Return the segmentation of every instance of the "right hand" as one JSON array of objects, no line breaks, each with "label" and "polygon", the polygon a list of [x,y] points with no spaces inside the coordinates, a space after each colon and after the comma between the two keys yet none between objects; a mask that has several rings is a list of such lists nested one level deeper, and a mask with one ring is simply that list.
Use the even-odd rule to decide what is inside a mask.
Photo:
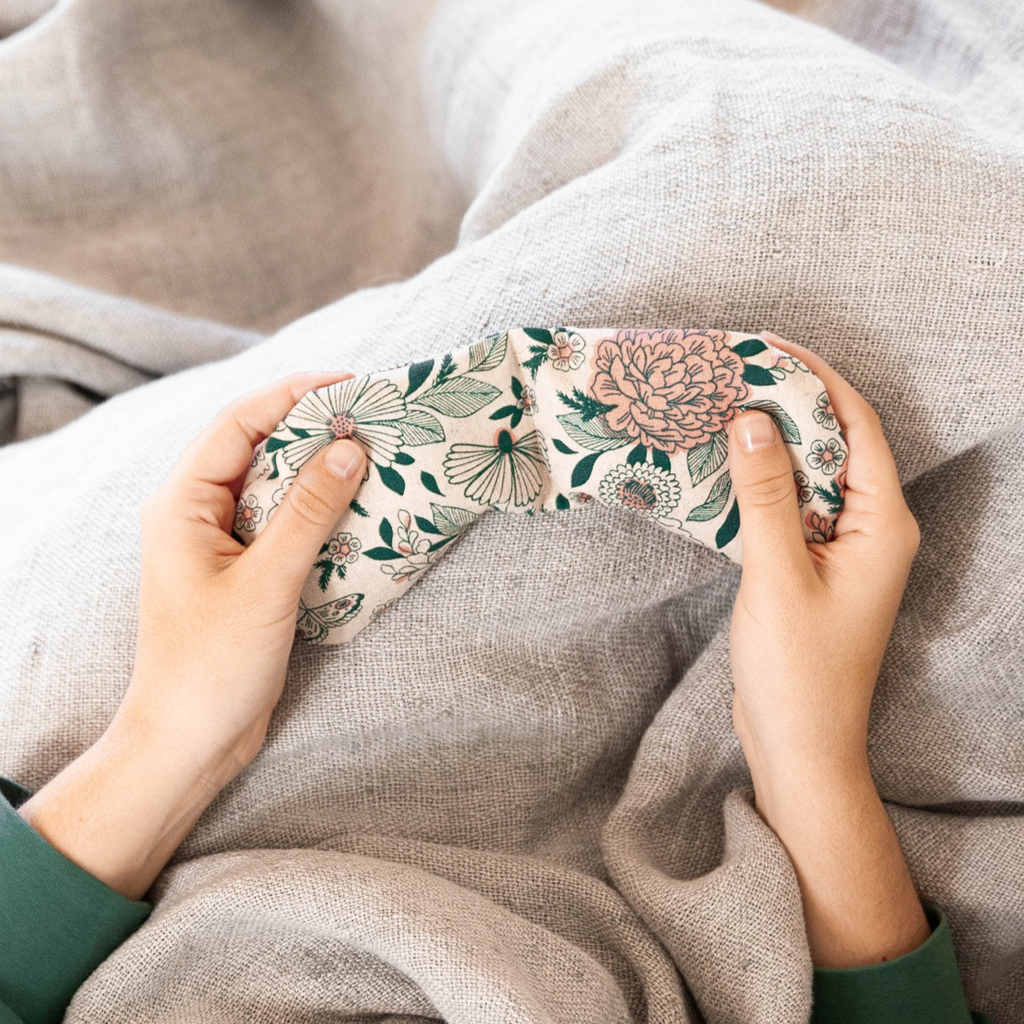
[{"label": "right hand", "polygon": [[[761,412],[745,411],[730,424],[730,470],[741,514],[743,570],[731,621],[730,652],[734,685],[733,720],[751,772],[757,810],[785,846],[800,885],[810,952],[814,965],[835,968],[862,966],[900,956],[919,946],[929,935],[928,923],[890,821],[873,783],[867,756],[868,718],[880,666],[919,542],[919,529],[903,498],[896,468],[876,413],[862,397],[820,358],[799,346],[765,334],[774,345],[801,359],[824,383],[849,448],[844,507],[829,543],[804,541],[790,457],[771,419]],[[752,436],[768,442],[748,449],[740,439]]]},{"label": "right hand", "polygon": [[[760,778],[765,799],[770,799],[771,780],[811,766],[824,771],[838,766],[866,767],[868,715],[879,670],[919,541],[919,528],[903,497],[897,471],[875,410],[815,353],[766,333],[766,340],[802,360],[824,383],[849,450],[844,508],[838,516],[833,539],[827,543],[805,542],[789,454],[769,416],[760,411],[746,411],[730,423],[730,469],[739,506],[742,532],[742,576],[731,623],[730,654],[734,685],[734,722],[757,785]],[[739,441],[755,429],[767,430],[768,444],[748,450]]]}]

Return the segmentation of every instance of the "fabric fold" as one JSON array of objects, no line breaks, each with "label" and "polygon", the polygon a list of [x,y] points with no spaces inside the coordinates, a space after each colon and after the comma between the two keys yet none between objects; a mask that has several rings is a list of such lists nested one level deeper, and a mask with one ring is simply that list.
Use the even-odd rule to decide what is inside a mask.
[{"label": "fabric fold", "polygon": [[237,505],[234,531],[247,544],[266,527],[303,465],[337,438],[355,439],[368,453],[367,475],[352,504],[320,551],[298,605],[298,633],[306,641],[336,643],[348,640],[410,587],[480,516],[493,509],[527,515],[566,510],[597,502],[632,513],[740,561],[740,517],[728,470],[728,425],[739,412],[755,408],[771,415],[792,459],[795,492],[807,541],[828,543],[844,501],[847,448],[823,384],[801,361],[756,336],[706,329],[610,329],[518,327],[490,334],[458,352],[322,387],[303,396],[256,452]]}]

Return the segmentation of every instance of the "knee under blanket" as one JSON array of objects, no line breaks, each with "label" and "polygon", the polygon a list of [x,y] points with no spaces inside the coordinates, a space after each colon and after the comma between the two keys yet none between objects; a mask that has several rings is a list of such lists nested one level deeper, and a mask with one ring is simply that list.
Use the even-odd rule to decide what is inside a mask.
[{"label": "knee under blanket", "polygon": [[[691,325],[755,334],[765,327],[817,349],[878,408],[924,538],[881,674],[871,725],[872,764],[921,893],[949,910],[971,1005],[1001,1021],[1024,1018],[1022,551],[1021,546],[1024,209],[1024,15],[1013,0],[809,0],[802,19],[760,3],[495,0],[258,3],[233,0],[70,0],[16,5],[0,32],[0,281],[0,430],[16,442],[0,450],[0,770],[36,787],[97,737],[116,707],[133,664],[138,508],[194,435],[231,396],[297,369],[371,371],[428,359],[511,324]],[[298,648],[265,751],[214,803],[157,884],[154,916],[82,986],[68,1022],[393,1020],[796,1024],[808,1016],[811,973],[796,882],[784,851],[753,810],[745,765],[731,730],[726,626],[739,572],[719,555],[643,520],[598,505],[579,515],[485,516],[399,604],[343,646]],[[812,637],[826,680],[840,674],[825,637]]]}]

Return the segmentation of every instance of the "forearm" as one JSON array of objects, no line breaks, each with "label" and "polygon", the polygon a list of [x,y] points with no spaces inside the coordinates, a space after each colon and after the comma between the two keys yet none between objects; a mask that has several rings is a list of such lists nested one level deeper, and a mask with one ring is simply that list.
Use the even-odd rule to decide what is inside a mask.
[{"label": "forearm", "polygon": [[874,785],[865,755],[841,765],[790,764],[782,768],[753,768],[757,808],[785,846],[796,871],[802,895],[810,951],[815,966],[835,968],[856,967],[894,959],[918,947],[929,936],[929,926],[889,818]]},{"label": "forearm", "polygon": [[57,775],[20,808],[19,814],[46,840],[69,859],[119,893],[133,900],[140,900],[223,784],[214,767],[153,735],[117,720],[99,741]]}]

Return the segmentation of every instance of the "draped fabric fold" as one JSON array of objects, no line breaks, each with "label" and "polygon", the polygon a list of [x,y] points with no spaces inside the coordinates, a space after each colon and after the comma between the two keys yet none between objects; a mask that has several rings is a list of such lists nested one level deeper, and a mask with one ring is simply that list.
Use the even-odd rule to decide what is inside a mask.
[{"label": "draped fabric fold", "polygon": [[[1024,488],[1024,248],[1024,14],[1014,0],[792,0],[787,12],[754,0],[421,0],[291,0],[67,0],[16,4],[0,53],[0,430],[0,651],[0,772],[36,789],[103,732],[132,673],[138,593],[138,511],[200,429],[236,395],[300,369],[374,374],[434,362],[416,395],[434,387],[445,356],[513,326],[734,331],[736,345],[768,329],[818,351],[878,409],[923,540],[880,677],[871,723],[871,762],[922,895],[948,912],[970,1005],[1000,1021],[1024,1018],[1024,892],[1019,882],[1023,737],[1021,492]],[[67,1021],[154,1024],[444,1018],[450,1022],[803,1024],[813,991],[798,890],[786,853],[755,812],[731,717],[727,627],[740,569],[715,550],[596,500],[580,513],[482,516],[403,598],[345,645],[297,645],[264,752],[210,807],[158,883],[153,914],[80,988]],[[437,484],[449,506],[483,510],[467,492],[478,452],[447,466],[449,421],[426,405],[447,433]],[[544,416],[573,412],[517,372],[524,389],[486,407],[499,437],[535,390]],[[407,483],[420,483],[417,448],[381,429],[369,440]],[[609,389],[589,424],[626,434],[642,425]],[[842,679],[830,645],[831,632],[809,637],[826,687]],[[561,464],[570,478],[586,454],[566,430]],[[665,471],[646,442],[644,463],[692,484],[683,454]],[[575,490],[601,498],[603,463]],[[250,612],[244,603],[223,610],[223,629]],[[640,504],[657,488],[626,488]]]},{"label": "draped fabric fold", "polygon": [[760,338],[702,329],[596,329],[516,327],[488,335],[458,352],[326,386],[304,395],[255,453],[238,502],[234,526],[237,537],[247,544],[265,528],[303,465],[337,438],[352,438],[366,450],[370,464],[355,499],[321,549],[299,602],[298,635],[311,643],[349,640],[417,581],[466,529],[490,509],[528,515],[579,508],[596,501],[637,515],[739,561],[740,516],[727,465],[729,423],[739,413],[752,408],[770,414],[789,452],[804,534],[809,542],[828,543],[844,501],[847,448],[824,385],[802,362]]}]

